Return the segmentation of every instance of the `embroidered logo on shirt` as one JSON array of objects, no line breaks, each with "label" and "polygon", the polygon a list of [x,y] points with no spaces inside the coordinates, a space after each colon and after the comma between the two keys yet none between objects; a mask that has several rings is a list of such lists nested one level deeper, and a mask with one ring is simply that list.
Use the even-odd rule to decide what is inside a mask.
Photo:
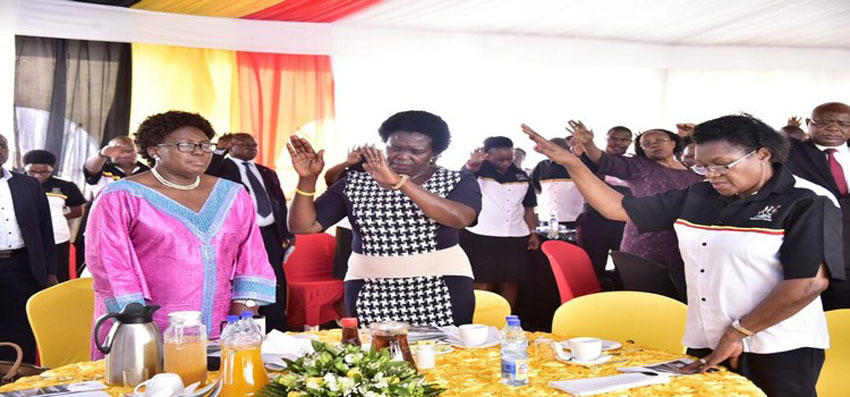
[{"label": "embroidered logo on shirt", "polygon": [[750,220],[759,221],[765,221],[769,222],[772,221],[772,216],[777,212],[781,205],[769,205],[765,207],[754,216],[750,218]]},{"label": "embroidered logo on shirt", "polygon": [[51,192],[57,194],[61,194],[62,192],[60,188],[58,187],[53,187]]}]

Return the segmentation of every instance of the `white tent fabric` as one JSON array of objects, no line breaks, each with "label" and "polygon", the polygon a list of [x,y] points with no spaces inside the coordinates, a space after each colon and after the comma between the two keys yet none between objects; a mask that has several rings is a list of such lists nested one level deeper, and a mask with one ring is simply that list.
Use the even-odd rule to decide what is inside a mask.
[{"label": "white tent fabric", "polygon": [[544,0],[384,0],[376,5],[346,18],[341,23],[358,26],[446,32],[520,34],[614,40],[671,45],[818,47],[850,49],[850,2],[843,0],[746,0],[572,0],[566,1]]},{"label": "white tent fabric", "polygon": [[[456,145],[443,157],[444,165],[457,166],[475,144],[490,134],[514,135],[519,122],[528,122],[549,134],[563,134],[562,126],[569,118],[583,118],[600,133],[612,125],[623,124],[638,130],[653,127],[672,127],[676,121],[699,121],[730,112],[749,111],[778,127],[790,115],[804,115],[817,103],[829,100],[850,101],[850,39],[846,22],[835,26],[835,20],[847,21],[848,2],[835,0],[769,1],[581,1],[390,0],[338,23],[326,24],[276,22],[171,14],[58,0],[0,0],[0,132],[12,130],[14,34],[81,39],[165,44],[182,46],[302,54],[332,54],[336,79],[337,137],[328,137],[329,142],[345,142],[328,150],[329,163],[341,159],[347,145],[374,138],[377,125],[393,112],[413,108],[431,110],[446,117],[456,134]],[[809,45],[813,48],[746,46],[741,45]],[[816,21],[818,28],[803,29]]]}]

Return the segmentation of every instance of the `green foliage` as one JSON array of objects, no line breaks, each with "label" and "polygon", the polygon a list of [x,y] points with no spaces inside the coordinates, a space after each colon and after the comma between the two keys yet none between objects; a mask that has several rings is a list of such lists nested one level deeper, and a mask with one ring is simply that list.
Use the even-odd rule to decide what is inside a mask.
[{"label": "green foliage", "polygon": [[427,382],[408,362],[391,360],[387,349],[381,352],[365,351],[356,346],[336,344],[330,345],[315,340],[312,345],[315,352],[304,356],[293,361],[285,359],[287,370],[273,380],[257,394],[261,397],[314,397],[361,396],[365,397],[392,396],[430,397],[440,395],[445,390]]}]

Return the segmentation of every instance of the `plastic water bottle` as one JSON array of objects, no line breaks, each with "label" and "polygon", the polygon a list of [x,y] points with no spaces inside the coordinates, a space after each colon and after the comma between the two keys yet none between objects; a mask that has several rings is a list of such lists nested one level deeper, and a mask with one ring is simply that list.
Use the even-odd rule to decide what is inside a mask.
[{"label": "plastic water bottle", "polygon": [[528,376],[528,341],[524,332],[521,327],[519,318],[515,316],[507,318],[507,324],[504,335],[501,342],[501,371],[502,383],[512,386],[518,386],[527,385],[529,381]]},{"label": "plastic water bottle", "polygon": [[239,322],[245,324],[244,327],[249,327],[255,331],[259,335],[261,339],[264,339],[264,335],[266,335],[262,332],[262,328],[253,318],[255,314],[251,311],[244,311],[240,314],[240,318]]},{"label": "plastic water bottle", "polygon": [[549,226],[548,237],[550,239],[558,239],[559,235],[559,221],[556,212],[552,211],[550,215],[548,226]]}]

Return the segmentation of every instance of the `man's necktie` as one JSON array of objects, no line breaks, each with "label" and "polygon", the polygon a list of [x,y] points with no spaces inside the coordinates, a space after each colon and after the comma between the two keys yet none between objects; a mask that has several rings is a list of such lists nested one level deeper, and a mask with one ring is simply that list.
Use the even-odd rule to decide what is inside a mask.
[{"label": "man's necktie", "polygon": [[827,154],[828,158],[828,162],[829,168],[841,196],[845,196],[848,192],[848,188],[843,169],[836,159],[834,154],[838,151],[834,148],[830,148],[825,150]]},{"label": "man's necktie", "polygon": [[268,216],[271,212],[271,207],[269,198],[267,192],[261,183],[254,174],[250,163],[246,161],[242,163],[246,169],[246,174],[252,190],[253,190],[257,205],[258,214],[262,217]]}]

